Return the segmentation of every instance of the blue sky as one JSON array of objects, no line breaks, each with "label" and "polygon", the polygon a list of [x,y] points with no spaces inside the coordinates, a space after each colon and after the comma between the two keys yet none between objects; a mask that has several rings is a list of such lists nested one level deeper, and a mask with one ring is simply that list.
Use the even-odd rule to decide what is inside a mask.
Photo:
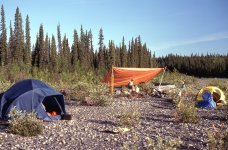
[{"label": "blue sky", "polygon": [[171,53],[184,55],[188,55],[192,53],[202,54],[211,53],[228,54],[228,0],[38,0],[34,1],[30,0],[1,0],[1,2],[4,6],[7,29],[9,35],[9,25],[10,19],[13,25],[16,8],[18,6],[22,15],[24,26],[26,15],[28,15],[30,19],[30,23],[32,42],[34,44],[36,35],[42,22],[44,30],[50,37],[52,34],[57,35],[57,25],[60,24],[61,28],[62,38],[65,33],[69,40],[70,44],[72,43],[73,31],[75,28],[79,33],[81,24],[85,30],[92,30],[94,43],[93,44],[96,49],[97,45],[99,28],[103,28],[104,34],[104,41],[107,46],[109,40],[114,40],[115,44],[119,45],[124,35],[126,43],[139,35],[141,36],[143,42],[147,43],[148,48],[158,56],[165,55]]}]

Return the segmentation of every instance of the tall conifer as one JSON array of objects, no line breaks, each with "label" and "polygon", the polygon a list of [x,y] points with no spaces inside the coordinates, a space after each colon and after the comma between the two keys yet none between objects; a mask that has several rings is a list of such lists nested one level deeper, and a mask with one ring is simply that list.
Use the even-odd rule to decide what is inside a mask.
[{"label": "tall conifer", "polygon": [[25,37],[26,36],[25,46],[24,55],[23,53],[24,57],[24,62],[25,64],[30,65],[31,63],[31,43],[30,28],[30,23],[28,15],[27,14],[26,21],[26,28],[25,33],[26,31],[25,35],[26,33]]},{"label": "tall conifer", "polygon": [[45,54],[44,50],[45,52],[44,47],[44,31],[43,26],[41,23],[39,30],[39,35],[38,42],[39,40],[38,47],[38,66],[40,69],[44,69],[45,67]]},{"label": "tall conifer", "polygon": [[17,7],[15,15],[14,30],[14,37],[13,42],[14,40],[14,46],[12,50],[13,50],[12,53],[13,62],[18,64],[22,64],[23,62],[24,40],[23,28],[22,23],[22,17],[18,7]]},{"label": "tall conifer", "polygon": [[7,56],[8,52],[7,51],[7,35],[6,31],[5,18],[5,14],[3,5],[2,4],[1,11],[1,17],[0,32],[0,65],[3,66],[6,64],[7,64],[7,59],[8,61]]},{"label": "tall conifer", "polygon": [[77,68],[78,58],[78,53],[79,43],[78,34],[76,30],[74,30],[73,41],[72,47],[71,50],[71,62],[73,70],[75,70]]},{"label": "tall conifer", "polygon": [[9,47],[8,52],[8,62],[11,63],[12,63],[12,55],[14,44],[14,33],[12,27],[11,20],[10,22],[10,35],[8,45],[8,49]]},{"label": "tall conifer", "polygon": [[89,66],[91,69],[93,66],[94,52],[93,48],[94,50],[93,45],[93,38],[92,40],[93,37],[91,29],[90,29],[88,33],[88,37],[89,47],[88,46],[89,50],[88,48],[89,51],[88,52]]},{"label": "tall conifer", "polygon": [[56,72],[58,69],[58,61],[57,56],[56,43],[54,35],[52,35],[51,43],[50,52],[50,57],[49,70],[52,72]]},{"label": "tall conifer", "polygon": [[66,34],[63,39],[62,46],[62,53],[60,63],[61,61],[60,66],[60,70],[64,72],[64,71],[68,71],[70,64],[70,50],[68,42],[68,39],[66,38]]},{"label": "tall conifer", "polygon": [[44,68],[47,68],[49,63],[49,58],[50,60],[49,56],[50,58],[50,51],[49,47],[50,49],[49,44],[49,38],[47,33],[45,38],[44,45]]},{"label": "tall conifer", "polygon": [[104,66],[104,45],[103,41],[104,41],[103,29],[101,28],[99,31],[99,41],[98,46],[99,44],[98,57],[98,66],[99,68],[103,68]]},{"label": "tall conifer", "polygon": [[60,24],[58,24],[57,28],[57,32],[58,46],[58,53],[61,53],[62,49],[62,42],[61,35]]},{"label": "tall conifer", "polygon": [[126,67],[127,63],[127,51],[125,43],[125,40],[123,36],[122,41],[122,43],[120,49],[120,62],[121,60],[120,64],[121,62],[121,67]]}]

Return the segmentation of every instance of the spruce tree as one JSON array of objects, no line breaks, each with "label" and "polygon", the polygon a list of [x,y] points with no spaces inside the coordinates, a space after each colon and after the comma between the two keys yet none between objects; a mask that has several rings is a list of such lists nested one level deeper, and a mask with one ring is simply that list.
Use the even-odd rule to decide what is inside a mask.
[{"label": "spruce tree", "polygon": [[115,65],[115,48],[114,41],[109,41],[109,57],[108,62],[109,60],[108,67],[107,69],[110,70],[112,66],[113,68]]},{"label": "spruce tree", "polygon": [[26,35],[25,48],[23,56],[24,56],[23,59],[24,59],[24,63],[28,65],[28,67],[31,63],[31,43],[30,28],[30,23],[28,15],[27,14],[26,21],[26,31],[25,29],[26,33],[25,33]]},{"label": "spruce tree", "polygon": [[23,30],[22,25],[22,17],[18,7],[17,7],[15,15],[14,30],[14,40],[13,38],[14,43],[12,51],[12,57],[13,63],[17,63],[17,65],[23,64],[23,60],[24,38]]},{"label": "spruce tree", "polygon": [[49,38],[47,33],[45,38],[44,45],[44,68],[47,69],[49,62],[49,61],[50,57],[49,59],[50,55],[49,42]]},{"label": "spruce tree", "polygon": [[142,37],[138,36],[137,41],[138,45],[137,43],[138,48],[137,46],[138,56],[138,67],[141,68],[143,67],[143,57],[144,57],[142,45],[141,38]]},{"label": "spruce tree", "polygon": [[98,66],[99,68],[103,68],[104,66],[104,45],[103,41],[104,41],[103,29],[101,28],[99,31],[99,41],[98,46],[99,44],[98,57]]},{"label": "spruce tree", "polygon": [[39,68],[40,66],[39,67],[40,61],[40,55],[39,57],[40,52],[39,39],[39,35],[36,36],[36,41],[34,49],[32,52],[32,66],[35,67]]},{"label": "spruce tree", "polygon": [[149,59],[150,59],[147,48],[146,43],[144,43],[142,47],[141,54],[142,55],[141,58],[141,62],[142,66],[140,67],[144,67],[147,68],[149,65]]},{"label": "spruce tree", "polygon": [[123,36],[122,41],[122,42],[120,50],[120,55],[121,67],[126,67],[127,63],[127,51],[124,38]]},{"label": "spruce tree", "polygon": [[71,50],[71,62],[72,68],[75,72],[76,67],[77,69],[77,64],[79,59],[78,58],[78,53],[79,43],[78,34],[76,30],[74,30],[73,41],[72,47]]},{"label": "spruce tree", "polygon": [[115,66],[117,67],[121,67],[120,54],[120,49],[121,48],[117,47],[115,49]]},{"label": "spruce tree", "polygon": [[88,57],[88,47],[87,34],[87,30],[85,34],[82,24],[81,26],[80,33],[80,42],[78,52],[78,58],[81,66],[82,66],[87,69],[88,67],[88,60],[89,62]]},{"label": "spruce tree", "polygon": [[135,61],[134,67],[139,67],[139,62],[140,64],[139,57],[139,45],[138,40],[139,39],[135,38],[133,51],[133,55],[134,63]]},{"label": "spruce tree", "polygon": [[134,39],[132,38],[131,42],[129,48],[130,46],[130,51],[129,49],[130,53],[130,58],[129,63],[130,61],[130,67],[136,67],[136,61],[135,52],[135,48]]},{"label": "spruce tree", "polygon": [[11,22],[10,20],[10,35],[8,45],[8,61],[11,65],[12,61],[12,55],[14,44],[14,40],[13,42],[14,38],[14,35]]},{"label": "spruce tree", "polygon": [[127,67],[131,67],[132,62],[131,61],[131,55],[132,51],[131,46],[131,42],[129,41],[127,55]]},{"label": "spruce tree", "polygon": [[7,35],[6,31],[5,18],[5,14],[3,5],[2,4],[1,11],[1,17],[0,32],[1,30],[0,35],[0,65],[3,66],[6,64],[7,64],[7,60],[8,60],[7,56],[8,52],[7,51]]},{"label": "spruce tree", "polygon": [[83,28],[81,25],[80,33],[80,37],[78,38],[77,51],[78,61],[81,66],[83,63],[83,56],[84,58],[83,53],[83,41],[84,33]]},{"label": "spruce tree", "polygon": [[[161,67],[157,65],[155,53],[154,51],[152,58],[151,56],[150,64],[151,63],[149,67],[152,68],[159,67]],[[150,53],[151,55],[151,52]]]},{"label": "spruce tree", "polygon": [[45,56],[44,41],[44,33],[43,24],[41,24],[39,30],[39,47],[38,60],[39,64],[38,65],[40,69],[44,69],[45,67]]},{"label": "spruce tree", "polygon": [[58,52],[61,53],[62,49],[62,44],[61,37],[60,24],[57,26],[57,32],[58,46]]},{"label": "spruce tree", "polygon": [[68,39],[66,38],[66,34],[63,39],[62,46],[62,53],[60,61],[60,70],[63,72],[68,71],[70,64],[69,65],[70,61],[70,50],[68,42]]},{"label": "spruce tree", "polygon": [[86,29],[86,32],[84,36],[84,42],[83,40],[84,46],[83,55],[84,53],[83,57],[84,55],[83,63],[85,68],[88,69],[89,69],[91,64],[90,59],[90,40],[89,35],[87,31]]},{"label": "spruce tree", "polygon": [[56,43],[54,35],[52,35],[51,43],[50,52],[50,57],[49,70],[52,72],[56,72],[58,69],[58,59],[57,54]]},{"label": "spruce tree", "polygon": [[88,34],[88,38],[90,43],[89,44],[90,48],[89,46],[89,53],[90,67],[93,68],[94,53],[93,43],[93,39],[92,41],[93,37],[92,33],[91,28]]}]

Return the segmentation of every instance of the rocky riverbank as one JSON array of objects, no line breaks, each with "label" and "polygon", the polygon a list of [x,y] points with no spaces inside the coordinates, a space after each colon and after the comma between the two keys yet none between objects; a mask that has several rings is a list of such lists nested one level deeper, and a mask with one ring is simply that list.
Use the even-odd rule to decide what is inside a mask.
[{"label": "rocky riverbank", "polygon": [[[0,149],[81,149],[131,149],[135,148],[142,149],[149,149],[150,143],[151,140],[158,141],[159,139],[179,141],[182,143],[178,149],[196,149],[200,150],[204,149],[208,149],[208,131],[213,131],[216,129],[227,128],[226,110],[222,108],[213,110],[207,110],[199,109],[200,120],[197,124],[189,123],[180,123],[175,117],[175,107],[171,100],[151,97],[150,96],[142,98],[121,98],[115,99],[113,103],[109,106],[105,107],[85,106],[81,105],[75,101],[66,100],[66,109],[70,115],[72,113],[72,120],[63,120],[51,122],[44,122],[44,127],[45,127],[43,135],[39,135],[34,137],[22,137],[18,135],[14,135],[6,132],[5,128],[1,125],[0,134]],[[130,128],[130,130],[126,132],[107,132],[109,131],[113,131],[119,127],[118,123],[119,119],[118,116],[128,110],[140,112],[140,121],[137,126]]]}]

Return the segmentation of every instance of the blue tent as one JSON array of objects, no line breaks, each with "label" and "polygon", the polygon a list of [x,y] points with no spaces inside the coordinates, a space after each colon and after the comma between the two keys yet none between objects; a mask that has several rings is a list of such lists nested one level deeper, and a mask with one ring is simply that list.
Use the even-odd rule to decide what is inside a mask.
[{"label": "blue tent", "polygon": [[[20,110],[28,112],[28,113],[33,111],[37,114],[37,118],[42,119],[48,121],[54,120],[61,119],[61,115],[65,114],[65,108],[64,99],[63,95],[48,85],[38,80],[32,79],[28,79],[26,80],[20,81],[15,84],[5,92],[0,95],[0,119],[4,119],[5,120],[9,119],[8,115],[12,109],[12,108],[16,107],[17,110]],[[57,115],[49,115],[53,112],[57,113],[55,114]]]},{"label": "blue tent", "polygon": [[203,100],[199,102],[198,103],[198,107],[201,108],[216,108],[216,104],[214,100],[213,101],[213,97],[210,91],[206,91],[202,94]]}]

